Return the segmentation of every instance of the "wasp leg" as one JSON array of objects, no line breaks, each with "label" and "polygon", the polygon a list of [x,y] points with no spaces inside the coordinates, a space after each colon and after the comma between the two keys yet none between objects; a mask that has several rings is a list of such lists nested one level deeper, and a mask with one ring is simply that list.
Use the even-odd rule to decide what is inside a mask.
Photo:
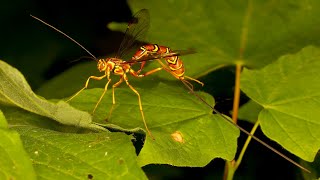
[{"label": "wasp leg", "polygon": [[85,89],[88,87],[89,81],[90,79],[99,80],[100,80],[106,77],[108,75],[106,74],[102,75],[104,76],[98,76],[100,77],[94,76],[90,76],[87,80],[84,87],[81,89],[71,97],[67,100],[65,101],[68,102],[78,95]]},{"label": "wasp leg", "polygon": [[146,61],[142,62],[141,63],[140,68],[137,72],[139,75],[140,73],[144,67],[146,63]]},{"label": "wasp leg", "polygon": [[193,85],[188,81],[182,77],[180,79],[184,84],[184,85],[188,86],[188,89],[192,89],[193,91]]},{"label": "wasp leg", "polygon": [[138,74],[141,72],[137,71],[137,72],[132,69],[130,69],[130,74],[134,76],[134,77],[138,77],[141,78],[147,76],[163,69],[164,68],[161,67],[154,69],[147,72],[143,74]]},{"label": "wasp leg", "polygon": [[120,85],[123,81],[123,77],[122,75],[120,79],[117,83],[113,84],[112,89],[112,105],[109,112],[107,120],[108,119],[112,118],[111,117],[112,111],[113,113],[114,106],[116,102],[115,101],[115,88]]},{"label": "wasp leg", "polygon": [[161,60],[157,59],[158,62],[163,68],[165,70],[171,74],[178,79],[186,83],[183,83],[193,90],[193,86],[190,82],[185,79],[186,78],[196,82],[202,85],[203,87],[204,85],[205,84],[200,81],[196,79],[192,78],[188,76],[184,76],[180,77],[175,74],[164,64],[163,63]]},{"label": "wasp leg", "polygon": [[111,81],[111,80],[108,76],[108,80],[107,84],[106,84],[103,92],[95,106],[93,110],[92,114],[94,114],[97,108],[105,94],[107,90],[108,86]]},{"label": "wasp leg", "polygon": [[135,94],[136,92],[137,97],[138,95],[139,106],[143,122],[146,129],[148,133],[153,140],[155,139],[152,134],[148,127],[146,122],[145,119],[142,106],[140,95],[138,91],[129,84],[128,79],[126,76],[126,74],[124,74],[123,79],[124,79],[126,83]]},{"label": "wasp leg", "polygon": [[183,76],[186,78],[196,82],[201,85],[204,86],[204,83],[196,79],[192,78],[188,76]]}]

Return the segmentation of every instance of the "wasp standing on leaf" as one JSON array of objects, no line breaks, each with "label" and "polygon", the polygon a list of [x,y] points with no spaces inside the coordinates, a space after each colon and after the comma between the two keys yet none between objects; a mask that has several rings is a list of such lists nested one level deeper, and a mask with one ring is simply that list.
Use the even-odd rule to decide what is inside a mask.
[{"label": "wasp standing on leaf", "polygon": [[[143,111],[141,99],[139,92],[130,84],[126,73],[130,73],[132,76],[140,78],[147,76],[160,70],[164,69],[169,72],[177,78],[185,81],[183,78],[184,70],[182,62],[178,57],[178,55],[189,54],[194,52],[188,50],[176,51],[172,51],[166,48],[169,51],[158,51],[154,53],[154,51],[147,49],[146,53],[140,53],[140,50],[138,50],[134,57],[140,54],[138,59],[133,58],[129,61],[125,61],[122,59],[131,49],[138,40],[143,38],[149,28],[149,22],[150,22],[148,10],[142,9],[134,15],[131,21],[130,21],[126,30],[124,38],[117,53],[115,57],[111,58],[101,59],[97,60],[97,58],[79,43],[69,36],[58,29],[36,17],[31,15],[32,17],[57,31],[65,36],[74,42],[82,48],[89,54],[97,61],[97,67],[100,72],[104,72],[103,76],[91,76],[86,80],[85,86],[67,100],[67,102],[71,100],[78,95],[85,89],[88,88],[89,82],[92,79],[97,80],[101,80],[107,78],[108,81],[105,86],[103,92],[95,106],[92,113],[94,113],[104,96],[106,92],[111,81],[110,74],[112,73],[116,75],[120,76],[120,80],[112,85],[112,101],[113,105],[110,110],[109,117],[111,116],[112,111],[115,104],[115,88],[119,86],[121,83],[125,82],[129,87],[138,97],[139,108],[145,128],[149,135],[154,139],[147,125]],[[159,60],[162,67],[156,68],[141,75],[141,71],[146,61],[154,60],[155,59]],[[141,63],[141,67],[139,71],[135,71],[131,66],[137,63]],[[168,63],[169,67],[167,67],[158,59],[165,58]],[[178,68],[174,67],[173,63],[178,64]],[[158,50],[165,48],[163,46],[155,46],[158,47],[162,47]],[[171,59],[176,61],[174,62],[168,61]],[[194,79],[187,77],[190,79],[200,82]],[[149,47],[149,45],[145,45],[147,46],[142,47]],[[171,70],[168,68],[172,68]]]},{"label": "wasp standing on leaf", "polygon": [[[65,36],[78,45],[94,58],[97,62],[97,67],[100,72],[104,72],[104,75],[100,76],[90,76],[87,80],[84,87],[67,100],[68,102],[75,97],[81,92],[88,87],[90,79],[99,80],[106,78],[108,81],[101,96],[94,108],[93,114],[104,96],[111,81],[110,76],[111,73],[120,76],[120,80],[112,85],[113,105],[115,105],[115,96],[114,92],[116,87],[117,87],[124,81],[138,97],[139,106],[143,122],[149,135],[154,139],[146,123],[142,107],[142,104],[139,92],[131,86],[128,80],[127,73],[129,73],[135,77],[141,78],[161,70],[165,70],[171,74],[176,78],[182,81],[185,86],[201,101],[211,108],[216,113],[220,115],[224,119],[266,147],[301,169],[310,173],[310,171],[278,151],[236,124],[235,124],[218,111],[211,105],[193,91],[193,86],[187,79],[191,80],[203,85],[203,83],[197,80],[187,76],[184,76],[185,69],[182,60],[178,57],[181,55],[194,53],[194,50],[183,50],[171,51],[168,47],[151,44],[145,45],[140,47],[129,61],[125,61],[122,59],[129,51],[137,41],[145,35],[149,27],[149,13],[147,9],[142,9],[134,15],[132,20],[128,25],[125,35],[117,54],[114,58],[98,59],[79,43],[69,36],[58,29],[36,17],[31,15],[35,19],[54,29]],[[143,74],[141,72],[146,62],[151,60],[156,60],[160,63],[161,67],[156,68]],[[135,71],[131,66],[138,63],[141,63],[139,71]],[[167,65],[165,65],[160,59],[165,59]],[[113,106],[110,108],[109,118],[112,112]]]}]

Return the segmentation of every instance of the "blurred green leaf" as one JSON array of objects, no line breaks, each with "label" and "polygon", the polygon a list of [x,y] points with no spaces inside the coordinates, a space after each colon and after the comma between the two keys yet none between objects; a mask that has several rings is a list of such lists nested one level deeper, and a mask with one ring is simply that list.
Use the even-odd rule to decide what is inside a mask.
[{"label": "blurred green leaf", "polygon": [[320,109],[320,96],[319,92],[320,86],[320,77],[319,73],[320,65],[320,49],[310,46],[303,49],[296,54],[283,56],[277,61],[260,70],[244,70],[241,79],[241,89],[254,101],[264,108],[259,114],[259,118],[263,132],[270,138],[276,141],[289,151],[307,161],[313,161],[315,156],[319,150],[320,144],[320,123],[319,119]]},{"label": "blurred green leaf", "polygon": [[39,128],[24,126],[17,126],[13,128],[20,133],[23,143],[33,162],[33,165],[39,179],[122,179],[146,179],[146,177],[141,169],[137,164],[135,150],[132,145],[131,141],[131,137],[120,133],[110,133],[106,132],[102,133],[76,134],[56,132]]},{"label": "blurred green leaf", "polygon": [[[152,43],[168,46],[174,50],[179,49],[195,48],[198,53],[181,57],[186,67],[186,75],[197,78],[210,72],[220,67],[232,65],[239,63],[252,68],[259,68],[275,60],[281,55],[289,53],[296,52],[303,47],[310,44],[320,44],[320,18],[320,3],[316,0],[306,1],[238,1],[211,1],[207,0],[197,2],[181,0],[152,1],[143,0],[137,1],[130,0],[129,4],[132,8],[133,14],[144,8],[149,9],[151,26],[146,41]],[[39,94],[49,98],[60,98],[71,95],[74,92],[84,86],[85,81],[89,76],[98,74],[95,62],[90,62],[85,64],[73,67],[75,70],[68,71],[62,75],[64,77],[55,78],[47,83],[38,90]],[[108,27],[113,30],[124,31],[128,23],[111,23]],[[159,72],[151,76],[160,78],[174,80],[172,76],[165,72]],[[54,87],[69,87],[59,91],[54,91]],[[147,63],[154,67],[159,65],[156,63]],[[131,78],[130,81],[134,80],[136,78]]]},{"label": "blurred green leaf", "polygon": [[[198,77],[223,66],[232,65],[239,63],[252,68],[260,68],[270,63],[282,55],[292,52],[296,52],[303,47],[310,44],[320,44],[320,18],[320,4],[318,0],[302,1],[234,1],[214,1],[208,0],[196,2],[192,1],[178,0],[174,1],[168,0],[165,1],[132,0],[128,1],[134,12],[136,12],[143,8],[149,9],[151,26],[148,36],[147,41],[156,44],[168,46],[174,49],[184,49],[192,47],[197,49],[198,53],[195,55],[184,56],[183,59],[185,63],[188,75]],[[114,30],[122,30],[115,25],[109,25]]]},{"label": "blurred green leaf", "polygon": [[93,129],[97,129],[104,130],[101,127],[91,123],[91,117],[88,113],[79,111],[70,106],[66,103],[62,101],[55,103],[50,102],[34,94],[32,90],[21,73],[16,69],[4,62],[0,60],[0,102],[17,106],[28,111],[44,116],[51,118],[63,124],[89,128]]},{"label": "blurred green leaf", "polygon": [[255,102],[251,100],[246,103],[247,104],[242,105],[239,109],[238,118],[242,120],[244,120],[250,122],[254,124],[257,121],[260,111],[264,108]]},{"label": "blurred green leaf", "polygon": [[16,131],[8,129],[2,125],[6,124],[6,120],[2,112],[0,110],[0,135],[1,139],[0,144],[0,179],[36,179],[36,177],[31,161],[29,157],[25,151],[23,146],[19,135]]},{"label": "blurred green leaf", "polygon": [[8,124],[4,115],[2,111],[0,111],[0,128],[8,128]]}]

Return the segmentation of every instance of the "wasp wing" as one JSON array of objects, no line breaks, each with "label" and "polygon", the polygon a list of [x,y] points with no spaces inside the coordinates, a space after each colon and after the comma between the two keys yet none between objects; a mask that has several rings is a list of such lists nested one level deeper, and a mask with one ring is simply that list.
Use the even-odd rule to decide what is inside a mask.
[{"label": "wasp wing", "polygon": [[157,59],[168,58],[166,57],[180,56],[185,55],[192,54],[196,53],[195,49],[190,49],[192,48],[185,50],[178,50],[172,51],[169,53],[155,54],[157,53],[148,54],[145,56],[144,56],[138,60],[134,60],[126,61],[122,62],[122,64],[133,64],[138,62],[151,61]]},{"label": "wasp wing", "polygon": [[149,11],[146,9],[142,9],[136,13],[132,18],[130,22],[129,20],[128,26],[125,32],[124,38],[121,43],[118,51],[116,55],[117,58],[121,58],[127,54],[133,46],[139,42],[139,41],[143,41],[148,30],[150,26],[150,18]]}]

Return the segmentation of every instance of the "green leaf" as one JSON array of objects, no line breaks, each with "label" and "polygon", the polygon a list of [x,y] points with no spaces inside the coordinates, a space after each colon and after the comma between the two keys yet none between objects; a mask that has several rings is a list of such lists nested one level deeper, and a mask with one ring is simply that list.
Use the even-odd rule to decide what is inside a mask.
[{"label": "green leaf", "polygon": [[[128,1],[134,13],[143,8],[148,8],[151,15],[151,27],[147,41],[168,46],[174,49],[184,49],[195,46],[199,53],[182,57],[186,67],[186,74],[193,77],[198,77],[223,66],[232,65],[240,63],[248,67],[259,68],[274,61],[280,56],[289,52],[296,52],[307,44],[319,44],[319,3],[315,0],[308,1],[308,3],[296,1],[276,1],[235,1],[231,2],[225,1],[201,1],[196,3],[189,1],[178,0],[174,1],[140,1]],[[185,105],[185,97],[180,94],[174,96],[160,86],[152,86],[149,91],[145,87],[149,82],[144,77],[137,86],[129,75],[130,82],[140,93],[147,123],[155,136],[163,135],[164,143],[174,136],[181,134],[182,139],[190,140],[186,132],[196,135],[197,131],[191,132],[181,125],[203,127],[208,121],[199,119],[206,117],[209,113],[200,113],[181,111],[175,106],[158,108],[174,100],[176,104]],[[99,106],[94,117],[94,121],[108,127],[131,132],[138,132],[143,125],[137,104],[137,96],[129,89],[123,89],[120,87],[116,89],[116,103],[111,118],[107,119],[112,100],[110,90]],[[154,162],[182,165],[182,163],[170,156],[171,151],[161,147],[162,138],[156,137],[157,144],[149,145],[149,137],[138,159],[141,165]],[[84,92],[76,99],[72,103],[80,109],[91,112],[103,90],[92,89]],[[61,88],[74,83],[74,79],[78,84],[78,79],[82,78],[79,90],[83,85],[87,76],[80,71],[71,76],[60,76],[60,83],[55,86],[47,85],[46,90],[55,87]],[[155,149],[161,149],[167,153],[148,161],[147,154],[152,155],[157,154]],[[149,78],[171,76],[164,72],[160,72]],[[215,128],[214,133],[222,131],[217,129],[216,125],[210,124],[203,128]],[[188,124],[188,118],[195,121],[199,120],[200,124]],[[169,127],[174,124],[171,120],[177,120],[177,127]],[[206,164],[202,159],[193,164]],[[154,151],[145,153],[147,149],[152,146]],[[203,143],[209,139],[200,138]],[[207,156],[206,162],[212,157]],[[64,78],[71,78],[63,82]],[[90,83],[89,87],[96,87]],[[158,100],[162,98],[167,100]]]},{"label": "green leaf", "polygon": [[270,138],[276,141],[289,151],[307,161],[312,161],[319,150],[320,144],[320,123],[319,119],[320,109],[320,96],[319,92],[320,86],[320,77],[319,73],[320,65],[320,49],[310,46],[303,49],[296,54],[284,56],[274,63],[260,70],[244,70],[241,79],[241,88],[250,98],[263,107],[259,115],[263,132]]},{"label": "green leaf", "polygon": [[65,132],[77,132],[90,131],[91,133],[91,130],[73,126],[69,126],[63,125],[57,122],[58,121],[53,121],[46,117],[42,116],[29,112],[17,107],[11,107],[3,106],[5,107],[0,106],[1,109],[2,107],[3,112],[6,116],[6,118],[10,127],[19,126],[28,126],[41,128]]},{"label": "green leaf", "polygon": [[44,116],[51,118],[63,124],[89,128],[103,130],[101,127],[91,123],[92,121],[91,117],[88,113],[79,111],[70,106],[66,103],[62,101],[55,103],[50,102],[34,94],[32,90],[21,73],[16,69],[4,62],[0,60],[0,102],[17,106],[28,111]]},{"label": "green leaf", "polygon": [[131,137],[120,133],[108,133],[74,134],[57,132],[33,127],[22,126],[13,128],[20,133],[24,145],[32,160],[38,179],[90,179],[89,177],[96,179],[146,179],[146,177],[141,169],[137,164],[135,150],[132,145],[131,141]]},{"label": "green leaf", "polygon": [[8,124],[2,111],[0,111],[0,128],[7,128],[8,126]]},{"label": "green leaf", "polygon": [[[153,1],[145,0],[136,1],[130,0],[128,2],[134,13],[143,8],[149,9],[150,15],[150,28],[147,40],[149,42],[171,47],[173,49],[184,49],[192,47],[197,49],[198,53],[194,55],[182,56],[187,70],[186,74],[193,77],[198,77],[216,69],[216,68],[240,63],[251,68],[260,68],[273,61],[283,54],[296,52],[303,47],[310,44],[320,44],[320,35],[319,31],[320,19],[320,5],[318,0],[302,1],[256,1],[252,0],[246,1],[239,0],[233,1],[217,1],[205,0],[196,2],[192,1],[180,0]],[[123,29],[110,24],[110,27],[114,30]]]},{"label": "green leaf", "polygon": [[[144,115],[149,128],[156,140],[152,140],[148,135],[138,159],[141,166],[154,163],[159,164],[168,164],[178,166],[205,166],[213,159],[218,157],[230,160],[234,158],[237,146],[237,138],[239,135],[239,131],[224,119],[217,115],[212,115],[212,110],[183,88],[178,86],[171,86],[161,83],[153,88],[145,89],[137,89],[141,96]],[[115,88],[115,97],[116,103],[110,117],[108,117],[112,104],[112,90],[108,91],[96,110],[94,117],[94,121],[107,127],[123,131],[134,132],[139,132],[139,128],[145,129],[143,123],[138,104],[138,98],[130,88],[120,88]],[[92,111],[99,98],[103,91],[102,89],[89,89],[80,94],[71,101],[71,104],[82,110]],[[208,103],[213,104],[213,98],[203,93],[198,94],[203,97]]]},{"label": "green leaf", "polygon": [[175,166],[204,167],[214,158],[221,158],[230,161],[234,158],[236,152],[237,142],[236,140],[239,135],[239,131],[234,131],[237,130],[218,115],[212,115],[206,114],[208,115],[186,119],[180,123],[173,123],[155,128],[152,128],[154,136],[158,138],[154,141],[148,138],[144,146],[139,155],[139,164],[142,166],[149,164],[167,164]]},{"label": "green leaf", "polygon": [[[25,151],[20,138],[19,134],[15,131],[7,129],[6,127],[0,126],[0,135],[1,139],[0,144],[0,179],[37,179],[30,159],[28,155]],[[7,123],[4,116],[0,110],[0,120],[1,124]]]},{"label": "green leaf", "polygon": [[[141,95],[146,119],[150,129],[157,134],[156,142],[150,142],[148,137],[145,146],[147,149],[150,143],[152,145],[160,143],[162,149],[170,150],[155,159],[151,159],[150,157],[144,158],[146,151],[148,155],[153,150],[142,150],[143,153],[138,157],[144,159],[140,163],[141,166],[149,163],[163,163],[182,166],[203,166],[207,164],[214,158],[219,157],[231,160],[234,156],[236,151],[236,144],[239,131],[231,125],[220,118],[211,114],[213,111],[194,97],[188,94],[186,90],[175,86],[159,85],[153,84],[153,88],[143,89],[137,89]],[[139,109],[137,96],[128,88],[117,88],[116,93],[116,103],[111,117],[106,124],[105,121],[111,108],[111,91],[108,91],[105,97],[109,99],[108,103],[103,100],[96,111],[94,118],[95,122],[110,128],[131,132],[139,132],[144,128]],[[71,104],[82,110],[90,111],[91,113],[102,92],[102,89],[95,89],[85,91],[71,101]],[[175,161],[172,161],[176,155],[170,151],[171,146],[163,146],[162,143],[166,142],[170,136],[176,132],[181,132],[186,145],[192,143],[191,147],[187,146],[183,146],[189,153],[185,154],[184,161],[188,161],[188,165],[176,158]],[[20,102],[21,98],[15,99],[18,95],[12,95],[8,98],[13,102]],[[204,145],[202,150],[198,149],[201,143],[207,140],[211,142]],[[215,123],[220,122],[230,130],[225,130]],[[203,158],[199,160],[198,156],[193,152],[202,152]],[[214,102],[211,96],[206,95],[204,98],[208,101]],[[65,112],[70,117],[74,117],[76,112]],[[202,135],[196,138],[188,138],[188,135]],[[22,101],[27,103],[27,105],[23,105],[28,111],[29,101]],[[203,129],[192,129],[195,125]],[[30,89],[30,96],[35,96]],[[39,101],[36,97],[31,100]],[[170,117],[169,115],[163,112],[170,112]],[[10,94],[8,89],[5,94]],[[172,158],[162,158],[165,156]]]},{"label": "green leaf", "polygon": [[249,121],[247,122],[255,123],[257,121],[260,111],[264,108],[262,107],[254,101],[250,100],[250,101],[240,107],[239,111],[238,116],[239,119]]}]

